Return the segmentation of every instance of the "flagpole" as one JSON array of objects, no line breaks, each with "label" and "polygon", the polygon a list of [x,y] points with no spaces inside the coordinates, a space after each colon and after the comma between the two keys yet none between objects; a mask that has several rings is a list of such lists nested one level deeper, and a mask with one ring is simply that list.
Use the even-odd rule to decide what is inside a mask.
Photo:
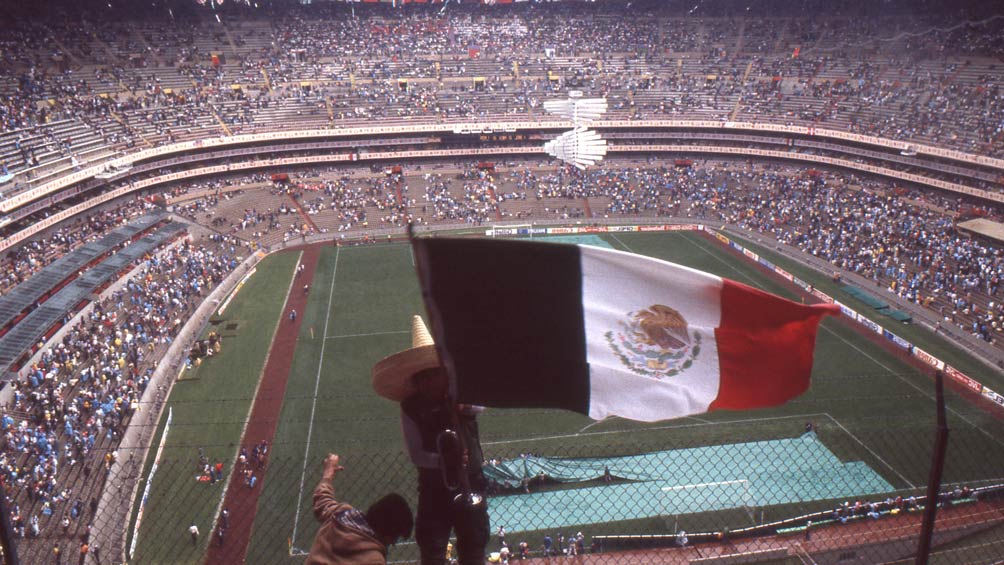
[{"label": "flagpole", "polygon": [[[442,328],[438,310],[435,306],[431,293],[427,291],[429,282],[428,271],[423,267],[426,263],[424,254],[420,246],[416,245],[417,239],[415,235],[414,224],[409,221],[407,229],[408,240],[415,258],[415,266],[434,339],[434,344],[442,366],[447,374],[449,382],[447,397],[449,416],[458,441],[461,455],[460,462],[459,485],[461,493],[455,498],[455,502],[464,502],[472,508],[483,503],[483,496],[472,491],[468,474],[469,456],[470,451],[463,433],[461,433],[459,408],[456,400],[456,380],[450,359],[444,346],[444,341],[441,336],[436,335],[437,328]],[[437,438],[437,449],[439,446],[439,438]]]}]

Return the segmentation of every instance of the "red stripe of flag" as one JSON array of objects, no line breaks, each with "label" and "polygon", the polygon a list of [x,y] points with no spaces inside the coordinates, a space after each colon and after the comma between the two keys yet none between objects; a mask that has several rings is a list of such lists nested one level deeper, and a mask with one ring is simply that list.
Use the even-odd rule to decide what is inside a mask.
[{"label": "red stripe of flag", "polygon": [[840,315],[839,306],[829,304],[808,306],[795,303],[739,283],[724,279],[721,294],[721,323],[715,332],[719,358],[720,376],[719,392],[709,409],[745,409],[778,405],[802,394],[809,388],[818,323],[824,315]]}]

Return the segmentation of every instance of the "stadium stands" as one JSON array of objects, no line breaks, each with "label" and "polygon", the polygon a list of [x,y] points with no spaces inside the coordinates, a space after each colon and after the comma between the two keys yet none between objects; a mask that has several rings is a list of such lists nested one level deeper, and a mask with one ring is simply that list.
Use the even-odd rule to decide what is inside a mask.
[{"label": "stadium stands", "polygon": [[60,327],[65,319],[89,301],[90,296],[98,293],[117,278],[134,263],[183,232],[185,225],[180,223],[171,223],[141,238],[90,268],[57,291],[47,300],[35,308],[0,339],[0,366],[9,367],[14,373],[20,369],[20,360],[41,341],[45,340]]},{"label": "stadium stands", "polygon": [[[668,11],[622,15],[614,9],[538,5],[484,13],[475,8],[397,12],[378,6],[349,17],[345,6],[322,6],[199,24],[145,19],[96,23],[39,18],[0,34],[0,164],[11,178],[0,186],[0,202],[47,182],[137,151],[170,143],[278,130],[428,123],[461,119],[543,119],[542,102],[576,89],[609,99],[613,120],[669,118],[821,127],[1004,158],[1001,57],[1004,53],[1004,22],[994,17],[940,30],[925,16],[742,18]],[[800,167],[710,162],[678,169],[651,162],[618,160],[586,174],[515,159],[486,175],[467,162],[426,164],[426,175],[401,177],[337,166],[293,174],[292,184],[274,184],[259,174],[229,174],[223,182],[183,180],[170,186],[177,214],[204,225],[213,238],[143,267],[158,283],[185,272],[184,300],[173,305],[164,286],[148,282],[129,287],[86,317],[106,343],[123,330],[135,334],[140,298],[157,297],[159,328],[141,341],[158,345],[131,373],[145,376],[173,330],[164,320],[184,317],[209,284],[233,268],[236,249],[272,246],[320,231],[340,237],[372,228],[401,228],[409,221],[430,225],[483,225],[503,221],[685,216],[720,221],[775,238],[874,282],[874,294],[890,293],[932,309],[948,323],[1004,348],[1004,302],[999,298],[1004,265],[999,249],[958,235],[951,218],[966,211],[1004,218],[997,205],[829,170],[810,176]],[[55,462],[57,441],[79,458],[97,443],[113,451],[114,433],[101,442],[102,431],[124,427],[130,404],[146,385],[142,378],[122,388],[98,383],[97,374],[122,376],[122,368],[88,348],[79,326],[61,343],[42,346],[42,360],[19,376],[0,463],[11,482],[26,487],[15,511],[23,526],[46,507],[59,513],[72,504],[60,489],[79,473]],[[83,301],[185,228],[156,214],[110,230],[152,206],[139,199],[15,247],[7,256],[0,300],[0,368],[15,367]],[[1000,194],[1004,171],[943,159],[918,160],[848,143],[858,162],[883,163]],[[819,156],[829,151],[814,140],[799,139],[799,149]],[[67,368],[66,359],[92,356],[102,362]],[[139,360],[141,347],[118,345],[118,354]],[[45,419],[54,405],[77,407],[61,413],[54,423]],[[61,208],[39,204],[36,218]],[[139,236],[139,240],[109,258],[110,251]]]}]

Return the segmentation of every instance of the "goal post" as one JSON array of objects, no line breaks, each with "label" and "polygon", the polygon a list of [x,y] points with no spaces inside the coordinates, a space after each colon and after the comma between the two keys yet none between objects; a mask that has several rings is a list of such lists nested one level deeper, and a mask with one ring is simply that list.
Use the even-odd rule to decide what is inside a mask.
[{"label": "goal post", "polygon": [[743,510],[753,524],[755,522],[755,499],[749,479],[732,480],[661,487],[661,512],[668,524],[671,520],[675,523],[680,515],[731,510]]},{"label": "goal post", "polygon": [[531,224],[513,224],[509,225],[493,225],[489,231],[489,235],[494,238],[531,238],[535,235],[540,235],[546,233],[546,228],[536,228]]}]

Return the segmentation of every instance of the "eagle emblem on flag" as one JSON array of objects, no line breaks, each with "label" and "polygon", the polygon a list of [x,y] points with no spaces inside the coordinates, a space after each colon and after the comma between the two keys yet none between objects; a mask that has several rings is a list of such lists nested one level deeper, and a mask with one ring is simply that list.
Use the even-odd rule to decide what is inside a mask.
[{"label": "eagle emblem on flag", "polygon": [[672,377],[689,368],[700,353],[702,336],[698,331],[690,331],[686,320],[676,309],[657,303],[645,309],[627,313],[626,319],[618,322],[619,327],[604,334],[607,342],[613,352],[628,369],[634,373],[658,379]]}]

